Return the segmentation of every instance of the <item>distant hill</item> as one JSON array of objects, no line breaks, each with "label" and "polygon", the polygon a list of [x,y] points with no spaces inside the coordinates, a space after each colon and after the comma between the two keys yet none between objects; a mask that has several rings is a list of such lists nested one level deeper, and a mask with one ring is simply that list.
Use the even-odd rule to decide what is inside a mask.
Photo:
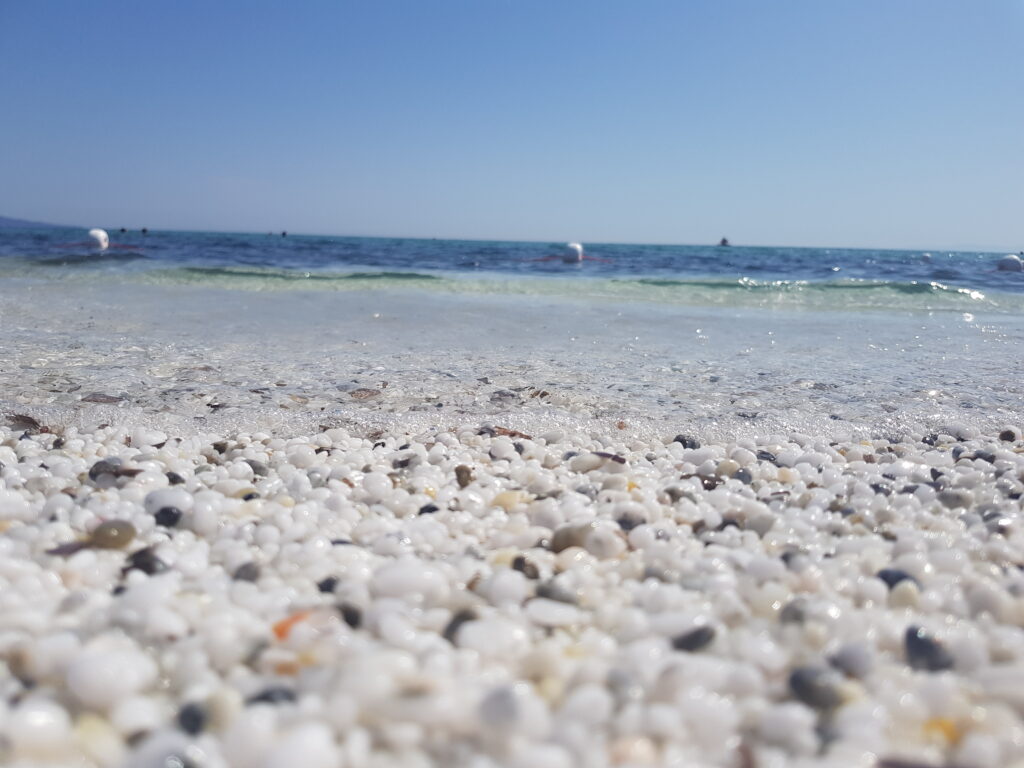
[{"label": "distant hill", "polygon": [[7,228],[72,228],[67,225],[59,225],[25,220],[0,216],[0,229]]}]

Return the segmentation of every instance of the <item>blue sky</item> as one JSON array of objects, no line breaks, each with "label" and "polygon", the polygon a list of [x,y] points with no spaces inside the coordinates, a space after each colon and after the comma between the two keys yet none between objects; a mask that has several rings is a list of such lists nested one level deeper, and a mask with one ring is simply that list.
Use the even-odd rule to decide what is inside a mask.
[{"label": "blue sky", "polygon": [[0,215],[102,226],[513,239],[699,243],[727,236],[738,244],[1024,249],[1024,0],[747,0],[395,0],[279,2],[0,0]]}]

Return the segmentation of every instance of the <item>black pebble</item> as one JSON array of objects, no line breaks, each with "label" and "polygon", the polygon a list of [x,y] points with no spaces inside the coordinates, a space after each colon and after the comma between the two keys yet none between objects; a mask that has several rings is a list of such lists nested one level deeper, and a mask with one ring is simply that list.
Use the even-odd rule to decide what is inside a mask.
[{"label": "black pebble", "polygon": [[333,593],[339,581],[338,577],[330,576],[317,583],[318,590],[323,593]]},{"label": "black pebble", "polygon": [[347,603],[342,603],[337,607],[344,621],[353,629],[358,629],[362,622],[362,611],[357,607]]},{"label": "black pebble", "polygon": [[679,434],[681,435],[676,435],[673,441],[682,444],[683,447],[687,449],[699,449],[701,446],[700,442],[696,439],[690,436]]},{"label": "black pebble", "polygon": [[789,567],[794,558],[805,553],[797,549],[786,549],[779,557],[787,567]]},{"label": "black pebble", "polygon": [[58,437],[53,443],[51,447],[53,449],[59,449],[63,447],[65,443],[64,439]]},{"label": "black pebble", "polygon": [[789,678],[789,688],[795,698],[814,709],[823,710],[833,709],[842,702],[835,684],[837,677],[836,673],[832,671],[815,667],[799,667],[792,671]]},{"label": "black pebble", "polygon": [[[999,433],[999,440],[1006,442],[1015,442],[1016,436],[1013,430],[1005,430]],[[55,442],[54,447],[57,447]]]},{"label": "black pebble", "polygon": [[170,485],[179,485],[185,483],[185,479],[179,474],[175,472],[167,472],[166,476]]},{"label": "black pebble", "polygon": [[907,662],[911,668],[919,670],[936,671],[951,669],[954,662],[952,657],[946,649],[936,640],[928,635],[924,629],[914,626],[910,626],[905,633],[905,650]]},{"label": "black pebble", "polygon": [[930,468],[930,474],[933,481],[936,481],[943,476],[943,473],[939,470],[935,468]]},{"label": "black pebble", "polygon": [[624,515],[616,521],[622,531],[627,531],[627,532],[632,530],[643,523],[644,521],[637,516],[631,515]]},{"label": "black pebble", "polygon": [[975,452],[974,457],[977,460],[982,460],[989,463],[995,463],[996,457],[994,453],[987,451],[981,450]]},{"label": "black pebble", "polygon": [[255,562],[248,562],[238,567],[234,572],[232,578],[236,580],[253,582],[259,579],[260,575],[260,568]]},{"label": "black pebble", "polygon": [[807,614],[807,606],[806,601],[800,598],[797,598],[787,603],[781,610],[779,616],[780,623],[792,623],[801,624],[806,620]]},{"label": "black pebble", "polygon": [[917,584],[917,580],[910,574],[900,569],[886,568],[881,570],[875,575],[880,579],[891,589],[904,580],[909,580]]},{"label": "black pebble", "polygon": [[880,483],[874,483],[869,486],[878,494],[881,494],[885,496],[891,495],[892,489],[884,484]]},{"label": "black pebble", "polygon": [[692,652],[700,650],[709,645],[715,636],[715,632],[714,628],[708,625],[703,625],[672,639],[671,643],[673,648],[676,650]]},{"label": "black pebble", "polygon": [[765,450],[758,450],[756,455],[759,460],[768,462],[774,464],[778,461],[776,455],[769,451]]},{"label": "black pebble", "polygon": [[440,510],[437,505],[429,503],[420,508],[418,511],[418,515],[431,514],[435,513]]},{"label": "black pebble", "polygon": [[155,522],[159,525],[166,527],[175,527],[180,522],[182,515],[181,510],[175,507],[168,506],[160,509],[154,515]]},{"label": "black pebble", "polygon": [[116,474],[121,468],[121,461],[118,459],[105,459],[97,462],[91,467],[88,473],[89,479],[95,482],[104,474]]},{"label": "black pebble", "polygon": [[748,469],[744,468],[740,468],[733,474],[732,478],[738,480],[741,482],[748,485],[752,482],[752,475]]},{"label": "black pebble", "polygon": [[443,631],[443,637],[454,646],[458,631],[462,625],[477,618],[477,614],[472,609],[461,609],[455,613]]},{"label": "black pebble", "polygon": [[266,703],[275,704],[287,702],[292,702],[296,700],[296,695],[294,691],[288,688],[282,687],[270,687],[247,699],[247,704]]},{"label": "black pebble", "polygon": [[535,579],[539,578],[539,570],[535,564],[529,560],[523,555],[518,555],[513,559],[512,566],[513,569],[522,572],[528,579]]},{"label": "black pebble", "polygon": [[251,492],[242,496],[242,500],[247,501],[261,498],[257,492]]},{"label": "black pebble", "polygon": [[207,718],[206,710],[200,705],[196,703],[189,703],[182,707],[177,716],[177,723],[182,730],[191,735],[197,735],[204,729]]},{"label": "black pebble", "polygon": [[168,565],[158,558],[153,547],[146,547],[135,552],[128,557],[127,564],[124,569],[125,573],[133,569],[139,570],[149,575],[153,575],[168,570]]},{"label": "black pebble", "polygon": [[334,546],[347,546],[352,545],[352,541],[348,539],[332,539],[330,543]]}]

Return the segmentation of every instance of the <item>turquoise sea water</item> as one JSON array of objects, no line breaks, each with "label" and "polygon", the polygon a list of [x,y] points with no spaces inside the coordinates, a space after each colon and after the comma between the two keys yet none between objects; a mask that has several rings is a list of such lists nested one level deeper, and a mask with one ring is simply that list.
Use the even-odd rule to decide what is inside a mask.
[{"label": "turquoise sea water", "polygon": [[586,244],[587,259],[580,263],[564,263],[562,243],[502,242],[171,232],[111,232],[112,248],[102,252],[93,249],[82,232],[64,229],[0,230],[0,277],[87,282],[112,280],[250,290],[394,290],[483,295],[500,294],[619,302],[825,310],[906,310],[1017,313],[1024,311],[1024,274],[998,271],[995,262],[1004,254],[769,247]]},{"label": "turquoise sea water", "polygon": [[[97,252],[80,231],[0,229],[0,410],[71,424],[124,420],[176,429],[309,431],[325,422],[411,429],[490,423],[536,432],[555,424],[588,432],[661,436],[688,431],[720,439],[794,431],[837,438],[1024,425],[1024,274],[997,270],[1000,254],[796,248],[585,244],[590,260],[563,263],[564,243],[517,243],[164,232],[111,234],[112,248]],[[348,395],[354,387],[381,393],[365,402]]]}]

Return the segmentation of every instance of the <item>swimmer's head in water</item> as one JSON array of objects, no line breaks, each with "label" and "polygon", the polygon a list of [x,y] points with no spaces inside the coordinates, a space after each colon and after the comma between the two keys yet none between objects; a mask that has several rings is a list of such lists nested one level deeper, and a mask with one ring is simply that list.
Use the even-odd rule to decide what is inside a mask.
[{"label": "swimmer's head in water", "polygon": [[100,250],[106,250],[109,245],[109,238],[107,232],[102,229],[96,228],[90,230],[88,233],[89,238],[93,241],[94,245]]}]

